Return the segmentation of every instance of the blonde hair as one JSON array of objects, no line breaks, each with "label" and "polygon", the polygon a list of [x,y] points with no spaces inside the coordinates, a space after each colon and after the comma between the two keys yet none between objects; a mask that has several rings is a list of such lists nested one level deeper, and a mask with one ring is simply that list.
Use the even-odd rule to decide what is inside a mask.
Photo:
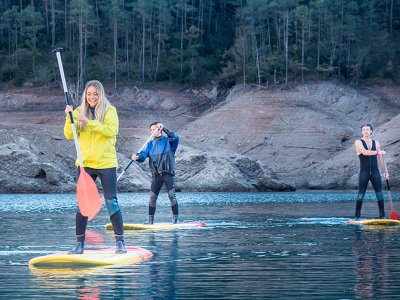
[{"label": "blonde hair", "polygon": [[[84,91],[82,95],[82,99],[80,107],[80,113],[85,116],[90,120],[94,118],[96,120],[103,123],[105,115],[107,111],[111,104],[106,97],[105,93],[104,88],[100,81],[96,80],[91,80],[86,83]],[[93,117],[89,108],[89,104],[86,100],[87,91],[89,87],[95,87],[99,97],[94,113],[95,114]],[[85,124],[79,121],[78,127],[78,131],[85,129]]]}]

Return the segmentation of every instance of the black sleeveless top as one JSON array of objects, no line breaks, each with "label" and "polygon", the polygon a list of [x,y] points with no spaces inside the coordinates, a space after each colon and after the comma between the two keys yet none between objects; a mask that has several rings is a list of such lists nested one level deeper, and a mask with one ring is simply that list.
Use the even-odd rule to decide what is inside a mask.
[{"label": "black sleeveless top", "polygon": [[[360,165],[360,172],[371,174],[377,172],[379,173],[377,155],[367,156],[366,156],[362,154],[359,155]],[[361,139],[363,146],[366,150],[369,150],[376,151],[376,144],[375,140],[372,140],[372,145],[371,149],[368,149],[368,147],[365,141]]]}]

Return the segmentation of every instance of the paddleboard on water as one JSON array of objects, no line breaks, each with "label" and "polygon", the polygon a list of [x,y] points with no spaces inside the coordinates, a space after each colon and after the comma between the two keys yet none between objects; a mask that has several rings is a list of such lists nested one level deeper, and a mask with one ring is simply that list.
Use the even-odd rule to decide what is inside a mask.
[{"label": "paddleboard on water", "polygon": [[398,226],[400,225],[400,221],[399,220],[389,219],[365,219],[361,220],[350,220],[349,219],[348,224],[361,225],[372,225],[391,226]]},{"label": "paddleboard on water", "polygon": [[126,247],[127,253],[121,254],[115,254],[115,248],[102,248],[85,250],[83,254],[75,254],[71,255],[66,252],[47,255],[34,258],[29,261],[29,266],[32,268],[61,268],[84,267],[106,266],[109,265],[140,262],[151,258],[154,255],[149,251],[139,247],[132,247]]},{"label": "paddleboard on water", "polygon": [[[162,223],[146,224],[124,223],[124,229],[127,230],[165,230],[172,229],[187,228],[202,227],[206,226],[206,224],[202,222],[183,222],[181,223],[176,224],[168,223]],[[113,230],[112,225],[113,224],[109,223],[105,225],[106,230]]]}]

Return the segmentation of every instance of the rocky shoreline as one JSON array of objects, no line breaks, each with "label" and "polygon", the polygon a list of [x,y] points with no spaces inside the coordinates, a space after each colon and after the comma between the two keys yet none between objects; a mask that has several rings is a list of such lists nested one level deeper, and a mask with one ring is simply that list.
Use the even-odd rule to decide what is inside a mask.
[{"label": "rocky shoreline", "polygon": [[[355,89],[339,83],[324,82],[300,85],[284,91],[237,86],[224,96],[214,86],[200,91],[165,88],[125,88],[122,92],[109,95],[110,100],[118,108],[120,119],[120,130],[117,146],[120,173],[129,161],[129,157],[148,137],[147,125],[154,120],[159,120],[182,136],[176,157],[177,173],[177,191],[210,192],[252,192],[305,190],[310,189],[330,190],[355,189],[357,184],[358,160],[354,152],[353,143],[359,134],[358,130],[360,123],[370,120],[376,127],[374,135],[388,153],[386,160],[391,175],[391,183],[395,189],[400,183],[396,175],[400,169],[400,164],[397,158],[400,139],[400,102],[398,97],[400,88],[392,86],[381,88],[367,87]],[[67,193],[75,190],[74,148],[73,141],[65,141],[62,130],[64,120],[62,98],[57,88],[47,91],[9,91],[0,93],[0,160],[0,193]],[[146,163],[134,163],[121,180],[118,188],[120,192],[149,191],[150,174]]]}]

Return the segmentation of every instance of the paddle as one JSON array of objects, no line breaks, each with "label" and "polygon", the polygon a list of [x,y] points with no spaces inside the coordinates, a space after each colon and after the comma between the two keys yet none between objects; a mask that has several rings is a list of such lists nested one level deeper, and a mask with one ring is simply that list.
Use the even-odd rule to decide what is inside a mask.
[{"label": "paddle", "polygon": [[[400,220],[400,218],[397,213],[393,210],[392,198],[391,196],[389,180],[387,179],[385,179],[387,187],[388,193],[389,202],[390,206],[391,213],[389,218],[392,219],[396,220]],[[384,173],[387,175],[389,175],[387,168],[386,162],[385,161],[382,155],[381,156],[381,157],[383,164]]]},{"label": "paddle", "polygon": [[[97,187],[95,183],[88,173],[85,171],[81,154],[78,141],[77,134],[75,126],[72,112],[69,112],[69,116],[71,121],[71,126],[78,160],[80,168],[79,178],[78,178],[76,194],[77,194],[77,201],[80,212],[83,216],[87,216],[90,221],[95,216],[99,212],[103,202],[104,198],[99,198],[99,193]],[[60,73],[65,97],[66,104],[70,105],[70,99],[66,83],[62,62],[60,52],[63,48],[58,48],[53,50],[56,54]]]},{"label": "paddle", "polygon": [[[155,135],[155,134],[159,132],[159,130],[154,130],[152,134],[151,135],[142,146],[137,152],[138,153],[140,153],[153,138]],[[133,162],[135,160],[131,160],[127,166],[125,168],[122,173],[118,176],[117,181],[120,179],[130,166]]]}]

